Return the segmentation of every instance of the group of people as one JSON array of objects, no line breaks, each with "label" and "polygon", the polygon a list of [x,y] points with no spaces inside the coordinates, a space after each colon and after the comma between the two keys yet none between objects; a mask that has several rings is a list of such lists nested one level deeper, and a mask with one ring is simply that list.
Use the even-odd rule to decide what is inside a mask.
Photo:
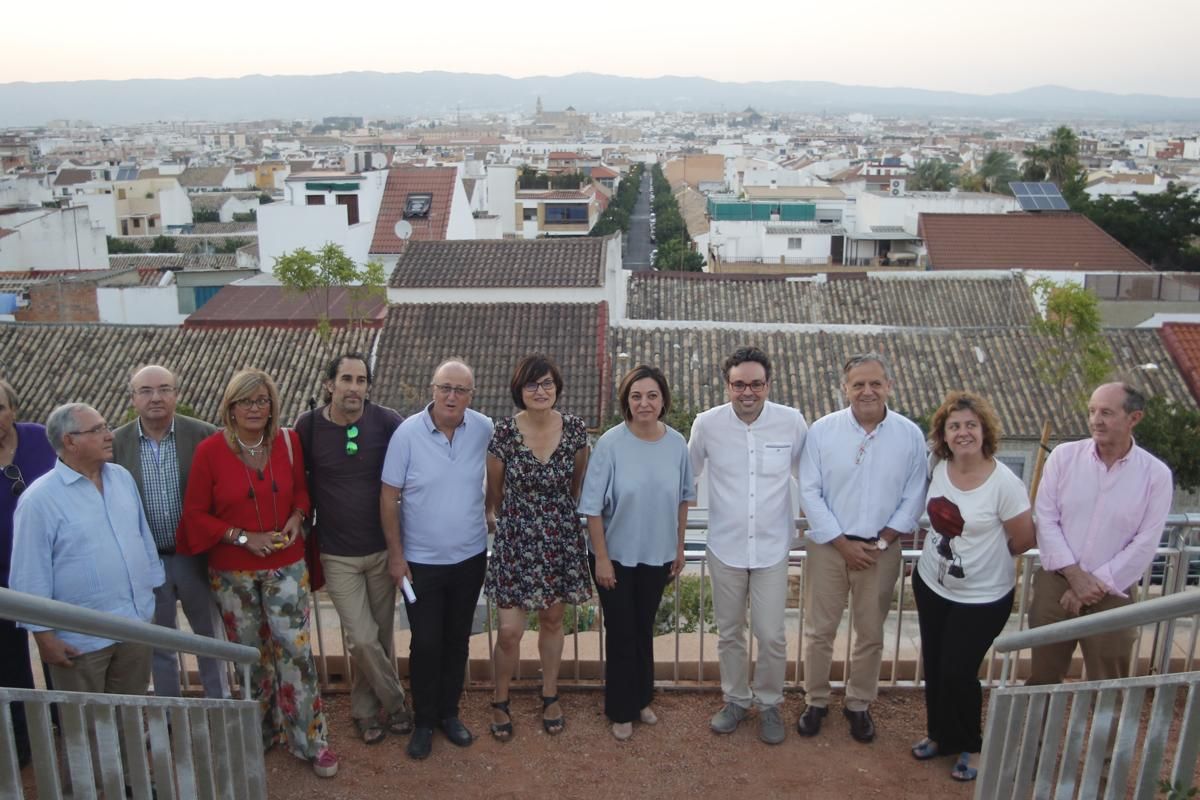
[{"label": "group of people", "polygon": [[[59,406],[42,426],[16,421],[18,397],[0,381],[0,461],[10,491],[0,491],[0,581],[13,589],[173,627],[179,602],[194,632],[258,647],[250,690],[262,708],[263,746],[283,745],[322,777],[336,774],[309,636],[310,591],[322,581],[339,615],[354,672],[349,708],[358,734],[368,745],[405,733],[410,758],[428,757],[436,729],[458,747],[475,740],[458,713],[480,590],[498,610],[491,736],[503,742],[515,735],[509,692],[527,619],[537,614],[543,730],[557,735],[568,723],[557,697],[565,608],[597,594],[605,616],[605,711],[617,740],[631,738],[635,723],[654,725],[654,621],[665,587],[682,571],[688,510],[707,481],[707,541],[723,700],[710,729],[728,735],[754,713],[760,740],[775,745],[787,738],[782,706],[787,659],[784,621],[797,506],[806,517],[804,680],[806,707],[794,726],[801,736],[819,735],[830,704],[834,638],[848,604],[854,636],[842,712],[856,741],[872,742],[884,627],[902,565],[900,541],[927,513],[931,524],[912,578],[922,641],[928,736],[911,748],[916,759],[955,756],[954,778],[973,780],[981,747],[979,664],[1013,611],[1016,555],[1038,545],[1031,626],[1123,605],[1153,554],[1173,497],[1170,470],[1132,441],[1145,398],[1123,382],[1098,387],[1088,405],[1091,439],[1058,446],[1047,461],[1034,520],[1024,483],[994,457],[1002,434],[993,406],[977,393],[951,392],[933,415],[929,435],[887,405],[894,381],[888,361],[876,352],[851,357],[841,373],[846,407],[808,425],[799,410],[769,401],[773,365],[762,350],[744,346],[721,366],[728,402],[697,415],[688,439],[663,422],[672,405],[669,381],[659,368],[641,364],[622,377],[616,395],[623,420],[589,447],[584,422],[556,408],[566,389],[559,366],[541,354],[518,362],[509,385],[516,414],[495,422],[470,408],[476,387],[471,366],[454,359],[436,366],[426,408],[408,418],[370,401],[371,364],[358,352],[334,357],[324,375],[325,402],[285,428],[276,383],[260,369],[238,371],[221,399],[219,428],[176,413],[179,379],[163,366],[142,366],[129,381],[135,419],[114,430],[93,407],[78,403]],[[56,689],[133,694],[179,694],[177,654],[28,625]],[[1128,675],[1132,630],[1083,640],[1086,673],[1094,680]],[[25,632],[0,619],[2,683],[32,687]],[[1076,646],[1073,642],[1034,650],[1032,682],[1061,682]],[[410,703],[395,668],[394,619],[397,592],[404,596],[410,631]],[[227,673],[218,662],[199,660],[205,695],[228,697]],[[747,656],[747,605],[759,651],[752,676]],[[28,740],[14,708],[19,753],[27,757]]]}]

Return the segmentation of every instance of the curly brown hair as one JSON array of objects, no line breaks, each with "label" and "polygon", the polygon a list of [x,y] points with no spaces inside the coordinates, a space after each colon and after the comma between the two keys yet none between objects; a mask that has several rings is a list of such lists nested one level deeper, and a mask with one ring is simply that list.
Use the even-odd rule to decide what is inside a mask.
[{"label": "curly brown hair", "polygon": [[999,419],[991,403],[981,395],[967,391],[951,391],[931,417],[928,442],[932,451],[939,459],[950,460],[953,456],[945,440],[945,425],[950,414],[955,411],[968,410],[974,413],[980,421],[983,435],[982,453],[985,458],[991,458],[996,451],[1002,435],[1002,431]]}]

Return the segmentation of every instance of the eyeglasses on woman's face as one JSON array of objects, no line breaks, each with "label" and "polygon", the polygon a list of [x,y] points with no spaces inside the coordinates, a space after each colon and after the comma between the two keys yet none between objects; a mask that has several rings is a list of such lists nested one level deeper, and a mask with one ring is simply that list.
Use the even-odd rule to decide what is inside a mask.
[{"label": "eyeglasses on woman's face", "polygon": [[271,406],[271,401],[269,397],[259,397],[257,398],[242,398],[234,401],[234,405],[240,409],[245,410],[252,408],[257,408],[262,409]]},{"label": "eyeglasses on woman's face", "polygon": [[536,393],[539,388],[547,394],[556,388],[555,381],[551,378],[547,378],[540,381],[533,381],[525,383],[523,387],[525,392],[532,394]]}]

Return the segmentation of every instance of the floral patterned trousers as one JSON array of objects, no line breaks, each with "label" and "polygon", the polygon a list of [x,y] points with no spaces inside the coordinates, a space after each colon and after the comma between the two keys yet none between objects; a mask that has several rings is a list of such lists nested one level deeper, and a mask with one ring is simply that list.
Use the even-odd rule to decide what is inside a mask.
[{"label": "floral patterned trousers", "polygon": [[260,661],[251,667],[251,696],[258,700],[262,714],[263,747],[269,749],[276,744],[285,744],[293,755],[304,760],[312,760],[327,744],[327,730],[310,641],[309,577],[304,559],[279,569],[255,571],[210,571],[211,585],[221,612],[228,640],[258,648]]}]

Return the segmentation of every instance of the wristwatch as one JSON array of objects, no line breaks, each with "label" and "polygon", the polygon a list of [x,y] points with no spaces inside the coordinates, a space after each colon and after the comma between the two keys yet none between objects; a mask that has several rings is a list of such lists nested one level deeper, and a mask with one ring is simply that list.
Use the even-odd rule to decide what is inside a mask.
[{"label": "wristwatch", "polygon": [[240,530],[234,541],[238,546],[244,546],[249,542],[248,534],[244,530]]},{"label": "wristwatch", "polygon": [[889,543],[887,539],[881,536],[876,539],[876,546],[878,550],[882,551],[886,551],[889,547]]}]

